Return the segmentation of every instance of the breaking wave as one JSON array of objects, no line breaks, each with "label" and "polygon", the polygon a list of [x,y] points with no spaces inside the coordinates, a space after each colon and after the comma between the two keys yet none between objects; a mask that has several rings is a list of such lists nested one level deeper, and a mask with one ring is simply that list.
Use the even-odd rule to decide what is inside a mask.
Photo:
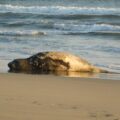
[{"label": "breaking wave", "polygon": [[60,14],[64,15],[68,14],[73,15],[75,14],[80,15],[115,15],[120,16],[120,8],[112,8],[96,7],[81,7],[65,6],[17,6],[9,4],[4,4],[6,5],[0,4],[0,13],[5,13],[9,12],[14,13],[25,13],[40,14],[58,15],[62,15]]},{"label": "breaking wave", "polygon": [[106,24],[102,23],[104,24],[94,24],[90,25],[92,24],[86,24],[80,25],[76,24],[78,25],[73,24],[75,25],[71,24],[72,25],[68,24],[64,24],[63,23],[59,24],[55,24],[54,27],[59,30],[62,30],[67,31],[71,33],[93,33],[91,32],[100,33],[105,33],[108,34],[108,33],[112,34],[110,33],[115,34],[120,34],[120,26],[118,25],[114,25]]},{"label": "breaking wave", "polygon": [[10,36],[32,36],[41,35],[45,35],[46,33],[38,31],[32,30],[27,30],[15,31],[1,30],[0,31],[0,35],[3,36],[5,35]]}]

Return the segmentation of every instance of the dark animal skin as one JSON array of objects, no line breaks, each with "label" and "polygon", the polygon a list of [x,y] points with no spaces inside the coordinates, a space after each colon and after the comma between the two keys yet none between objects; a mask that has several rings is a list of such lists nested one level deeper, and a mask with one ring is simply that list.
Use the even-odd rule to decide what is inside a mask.
[{"label": "dark animal skin", "polygon": [[8,67],[11,69],[8,71],[13,72],[20,72],[37,73],[42,73],[59,72],[82,72],[99,73],[110,73],[106,70],[104,70],[94,66],[89,63],[85,60],[81,58],[71,54],[63,52],[41,52],[39,53],[34,55],[28,58],[24,59],[16,59],[9,63],[8,62]]}]

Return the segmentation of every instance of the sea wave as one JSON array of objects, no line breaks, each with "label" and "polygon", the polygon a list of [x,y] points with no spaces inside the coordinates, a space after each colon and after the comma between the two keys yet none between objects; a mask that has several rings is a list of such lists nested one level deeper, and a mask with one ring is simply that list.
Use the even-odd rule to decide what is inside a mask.
[{"label": "sea wave", "polygon": [[120,70],[120,64],[110,64],[108,67],[108,68],[118,70]]},{"label": "sea wave", "polygon": [[40,14],[58,15],[62,15],[60,14],[65,15],[69,14],[72,15],[76,14],[79,15],[115,15],[120,16],[120,8],[112,8],[96,7],[79,7],[75,6],[77,7],[71,6],[17,6],[9,4],[0,4],[0,13],[5,13],[9,12],[14,13],[25,13]]},{"label": "sea wave", "polygon": [[2,36],[6,35],[4,36],[8,35],[6,36],[32,36],[41,35],[45,35],[47,33],[33,30],[27,30],[15,31],[11,30],[13,31],[7,30],[0,30],[0,35]]},{"label": "sea wave", "polygon": [[120,26],[118,25],[104,24],[106,23],[98,24],[82,24],[84,25],[80,24],[82,25],[75,24],[77,25],[73,24],[67,24],[61,23],[59,24],[54,24],[54,28],[58,30],[62,30],[67,31],[70,33],[90,33],[94,32],[99,33],[104,33],[102,34],[106,33],[119,34],[120,34]]}]

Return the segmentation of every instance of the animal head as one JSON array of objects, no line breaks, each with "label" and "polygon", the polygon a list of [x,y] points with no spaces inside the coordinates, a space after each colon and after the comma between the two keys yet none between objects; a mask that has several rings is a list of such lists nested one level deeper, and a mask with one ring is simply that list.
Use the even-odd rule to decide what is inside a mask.
[{"label": "animal head", "polygon": [[11,62],[9,64],[8,62],[8,66],[11,72],[25,71],[27,71],[31,70],[31,66],[28,61],[27,59],[16,59]]}]

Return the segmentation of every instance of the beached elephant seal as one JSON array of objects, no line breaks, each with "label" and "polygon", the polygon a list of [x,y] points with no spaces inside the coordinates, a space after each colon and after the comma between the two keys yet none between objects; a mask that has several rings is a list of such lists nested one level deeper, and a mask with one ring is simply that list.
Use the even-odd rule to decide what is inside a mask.
[{"label": "beached elephant seal", "polygon": [[41,52],[39,53],[34,55],[28,58],[24,59],[16,59],[9,63],[8,65],[10,69],[11,72],[25,72],[29,71],[34,73],[37,72],[43,73],[47,73],[52,71],[53,72],[64,71],[71,72],[83,72],[100,73],[102,72],[105,73],[109,71],[103,70],[92,65],[85,60],[81,58],[68,53],[62,52]]}]

